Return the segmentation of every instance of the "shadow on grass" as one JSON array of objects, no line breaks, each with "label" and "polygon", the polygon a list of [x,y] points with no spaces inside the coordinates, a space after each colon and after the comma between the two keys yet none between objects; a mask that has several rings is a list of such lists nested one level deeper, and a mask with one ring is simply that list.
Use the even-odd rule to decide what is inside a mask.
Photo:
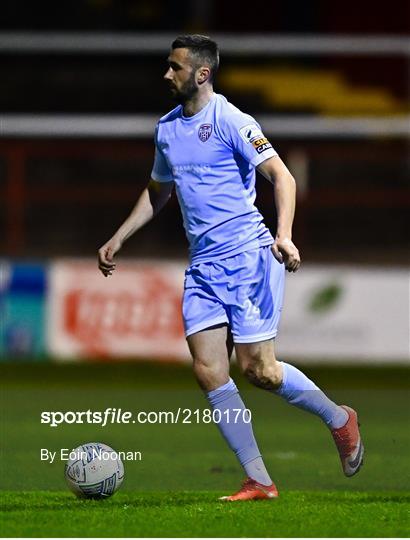
[{"label": "shadow on grass", "polygon": [[[215,506],[215,505],[226,506],[224,502],[218,501],[220,492],[207,492],[149,493],[141,494],[123,493],[109,499],[96,500],[88,499],[77,499],[67,493],[49,493],[45,492],[9,494],[6,501],[1,505],[0,510],[4,512],[16,512],[28,510],[34,510],[53,511],[57,512],[70,510],[81,511],[114,509],[118,510],[131,508],[135,509],[162,508],[174,506],[180,507],[191,506],[197,504]],[[354,492],[328,492],[324,493],[296,491],[290,491],[283,494],[278,501],[285,505],[297,502],[308,504],[326,503],[331,505],[348,504],[358,504],[362,505],[380,503],[410,504],[410,493],[390,493],[379,494],[371,492],[366,493]],[[256,501],[260,504],[267,501]]]},{"label": "shadow on grass", "polygon": [[7,512],[13,512],[30,509],[41,510],[52,510],[56,511],[101,509],[156,508],[173,506],[189,506],[193,504],[216,503],[223,504],[218,501],[219,493],[201,492],[192,493],[194,492],[165,493],[135,494],[122,494],[118,497],[96,500],[75,498],[68,494],[58,494],[45,492],[32,494],[19,492],[12,496],[13,500],[1,504],[0,511]]}]

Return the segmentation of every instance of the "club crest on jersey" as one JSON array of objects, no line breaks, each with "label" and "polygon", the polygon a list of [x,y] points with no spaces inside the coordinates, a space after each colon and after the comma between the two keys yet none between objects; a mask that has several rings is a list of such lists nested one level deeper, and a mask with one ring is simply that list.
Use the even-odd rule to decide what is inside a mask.
[{"label": "club crest on jersey", "polygon": [[212,131],[212,125],[210,124],[203,124],[199,127],[198,131],[198,135],[199,139],[203,142],[207,141],[211,135]]}]

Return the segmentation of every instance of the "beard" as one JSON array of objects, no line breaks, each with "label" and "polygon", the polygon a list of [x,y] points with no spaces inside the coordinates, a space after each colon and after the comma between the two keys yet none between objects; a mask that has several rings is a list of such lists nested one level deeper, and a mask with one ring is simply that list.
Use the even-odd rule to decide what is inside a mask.
[{"label": "beard", "polygon": [[195,76],[194,74],[182,85],[180,89],[172,88],[172,96],[174,100],[179,104],[184,105],[188,101],[193,98],[198,91],[198,89],[195,83]]}]

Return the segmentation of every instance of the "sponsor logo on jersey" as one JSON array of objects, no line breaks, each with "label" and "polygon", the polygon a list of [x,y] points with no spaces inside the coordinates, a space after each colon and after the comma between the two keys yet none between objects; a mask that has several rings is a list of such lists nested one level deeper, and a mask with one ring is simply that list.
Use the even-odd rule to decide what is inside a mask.
[{"label": "sponsor logo on jersey", "polygon": [[264,137],[260,137],[262,138],[253,139],[252,144],[258,153],[260,154],[266,150],[271,149],[272,147],[268,140]]},{"label": "sponsor logo on jersey", "polygon": [[199,139],[203,142],[205,142],[210,138],[212,131],[212,125],[210,124],[203,124],[199,127],[198,131],[198,135]]},{"label": "sponsor logo on jersey", "polygon": [[254,140],[259,138],[263,138],[264,136],[260,128],[255,124],[249,124],[239,129],[239,133],[241,137],[245,142],[246,143],[250,143]]},{"label": "sponsor logo on jersey", "polygon": [[265,137],[261,137],[263,138],[258,138],[254,139],[251,141],[253,146],[256,148],[260,146],[269,142]]},{"label": "sponsor logo on jersey", "polygon": [[211,171],[212,167],[207,164],[185,164],[181,165],[176,165],[172,167],[172,173],[175,175],[187,173],[191,173],[200,177],[204,174]]}]

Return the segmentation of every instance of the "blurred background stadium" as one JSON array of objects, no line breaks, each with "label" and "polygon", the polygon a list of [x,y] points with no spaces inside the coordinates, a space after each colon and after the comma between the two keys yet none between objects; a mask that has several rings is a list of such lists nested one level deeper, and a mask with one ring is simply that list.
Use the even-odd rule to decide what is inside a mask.
[{"label": "blurred background stadium", "polygon": [[[120,254],[116,274],[107,281],[98,272],[95,253],[127,215],[150,176],[153,157],[153,132],[156,120],[174,106],[162,81],[170,43],[177,34],[198,32],[210,35],[221,45],[221,65],[215,88],[241,109],[255,116],[298,182],[298,202],[293,236],[303,256],[302,270],[289,278],[278,348],[283,358],[302,364],[336,397],[358,406],[367,419],[367,440],[373,452],[356,489],[405,490],[408,412],[409,309],[408,305],[409,121],[409,1],[393,0],[386,6],[366,0],[340,2],[280,0],[247,5],[229,0],[182,0],[174,3],[163,0],[86,0],[71,2],[27,2],[16,0],[3,2],[0,24],[1,85],[0,196],[0,355],[5,404],[2,429],[6,435],[2,455],[13,457],[2,472],[4,489],[61,489],[61,466],[38,465],[40,445],[74,447],[87,440],[100,439],[120,450],[139,449],[147,453],[145,465],[130,465],[130,486],[158,489],[226,489],[226,476],[237,486],[238,469],[216,432],[193,426],[177,434],[172,426],[141,427],[136,439],[132,429],[117,425],[100,432],[95,426],[64,426],[55,431],[39,424],[40,410],[82,410],[115,407],[144,409],[205,406],[191,375],[184,366],[142,363],[163,360],[189,361],[179,312],[187,245],[175,196],[160,215],[129,241]],[[347,489],[337,467],[335,452],[321,426],[302,423],[302,413],[277,406],[276,424],[283,436],[273,444],[268,396],[244,386],[246,395],[257,412],[256,429],[265,448],[274,448],[267,462],[280,463],[278,479],[292,489],[321,488]],[[273,190],[267,181],[258,178],[258,204],[270,228],[274,231]],[[196,479],[197,464],[188,456],[201,456],[201,464],[212,474]],[[298,450],[299,437],[303,437],[304,452]]]},{"label": "blurred background stadium", "polygon": [[[0,38],[2,81],[0,92],[1,128],[0,155],[1,316],[2,330],[0,343],[2,358],[60,356],[153,356],[165,332],[175,339],[175,348],[159,347],[159,354],[181,358],[187,355],[178,314],[182,272],[188,254],[178,204],[174,197],[160,216],[129,241],[120,255],[121,260],[147,258],[144,269],[132,263],[109,284],[98,275],[94,262],[96,251],[124,219],[150,176],[153,154],[153,129],[158,118],[173,106],[162,78],[170,42],[179,33],[200,32],[210,34],[221,44],[221,68],[215,88],[239,107],[255,116],[298,181],[298,206],[293,236],[301,251],[306,269],[290,282],[282,330],[284,353],[299,357],[328,357],[328,347],[334,342],[337,357],[392,357],[403,362],[408,352],[408,319],[406,266],[408,262],[409,152],[409,79],[408,1],[393,1],[388,13],[365,0],[337,4],[316,0],[304,3],[278,0],[258,8],[236,9],[234,2],[137,0],[118,2],[103,0],[34,4],[18,0],[3,3]],[[275,223],[271,185],[259,178],[258,203],[268,225],[274,231]],[[104,331],[111,346],[98,343]],[[150,275],[152,258],[161,260]],[[170,270],[165,261],[181,261]],[[159,318],[162,322],[157,335],[153,327]],[[127,346],[113,343],[126,337]],[[78,257],[84,273],[78,276]],[[312,350],[303,343],[311,338]],[[308,317],[314,317],[303,332]]]}]

